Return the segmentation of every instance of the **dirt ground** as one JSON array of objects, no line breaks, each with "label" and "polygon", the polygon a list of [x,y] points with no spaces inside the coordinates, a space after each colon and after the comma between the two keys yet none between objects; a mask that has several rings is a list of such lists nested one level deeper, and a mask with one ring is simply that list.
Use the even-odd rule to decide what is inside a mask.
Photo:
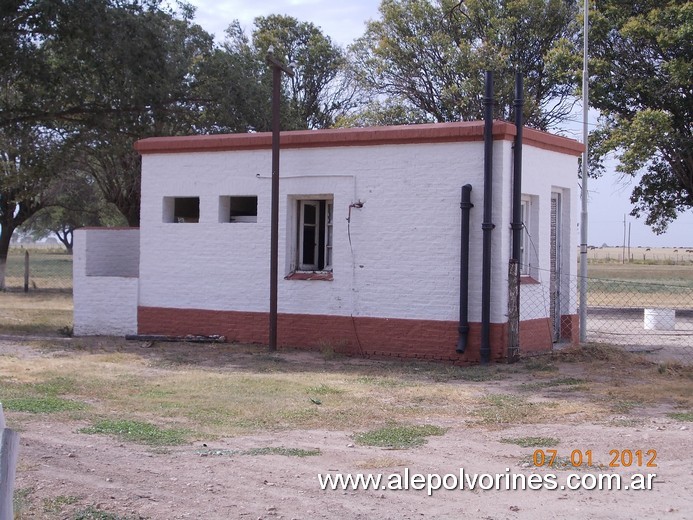
[{"label": "dirt ground", "polygon": [[[400,451],[355,444],[352,430],[312,429],[276,430],[205,441],[160,450],[103,436],[79,434],[80,421],[54,421],[48,416],[6,412],[8,427],[16,423],[21,436],[20,457],[15,487],[31,505],[22,508],[20,518],[73,519],[76,509],[94,506],[88,518],[111,519],[139,518],[162,519],[440,519],[479,518],[483,519],[570,518],[638,519],[642,518],[689,519],[693,508],[693,438],[689,424],[669,417],[672,407],[662,403],[638,408],[635,415],[590,421],[573,418],[549,419],[541,423],[483,427],[473,423],[466,413],[435,423],[447,429],[445,435],[429,437],[425,445]],[[627,477],[635,473],[655,473],[652,490],[439,490],[429,497],[425,490],[321,490],[317,478],[319,473],[393,473],[458,474],[462,467],[466,473],[556,474],[560,486],[570,474],[618,473]],[[569,457],[573,450],[593,451],[593,467],[555,469],[537,468],[531,464],[535,448],[503,443],[501,438],[550,437],[561,439],[556,449],[560,457]],[[656,468],[607,468],[611,450],[657,450]],[[466,385],[480,397],[494,393],[514,393],[528,373],[519,371],[499,380],[449,383]],[[320,450],[319,456],[289,457],[279,454],[246,455],[243,450],[259,446],[284,446]],[[44,355],[18,341],[0,340],[0,356],[19,358]],[[280,354],[305,366],[325,364],[319,353],[288,352]],[[565,375],[581,376],[590,372],[590,366],[577,363],[567,367]],[[347,360],[342,362],[368,364],[369,360]]]}]

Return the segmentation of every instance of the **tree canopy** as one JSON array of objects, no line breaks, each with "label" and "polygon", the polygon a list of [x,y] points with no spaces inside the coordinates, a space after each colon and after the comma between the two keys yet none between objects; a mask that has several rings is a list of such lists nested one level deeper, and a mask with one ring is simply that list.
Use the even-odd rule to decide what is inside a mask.
[{"label": "tree canopy", "polygon": [[607,154],[615,153],[619,160],[617,171],[628,177],[640,178],[631,195],[634,216],[646,216],[646,222],[656,233],[663,233],[679,213],[693,209],[693,3],[686,0],[597,0],[591,16],[590,103],[601,111],[600,127],[592,134],[593,153],[598,173],[604,170],[601,161]]},{"label": "tree canopy", "polygon": [[509,119],[512,105],[514,75],[516,71],[523,73],[525,80],[525,118],[528,125],[543,129],[555,126],[567,117],[573,106],[576,81],[574,71],[578,55],[576,42],[579,36],[576,2],[564,0],[383,0],[380,7],[381,19],[369,22],[365,35],[351,47],[356,75],[377,104],[382,96],[390,98],[389,112],[395,100],[417,114],[433,122],[481,119],[483,115],[484,70],[496,71],[497,98],[496,117]]}]

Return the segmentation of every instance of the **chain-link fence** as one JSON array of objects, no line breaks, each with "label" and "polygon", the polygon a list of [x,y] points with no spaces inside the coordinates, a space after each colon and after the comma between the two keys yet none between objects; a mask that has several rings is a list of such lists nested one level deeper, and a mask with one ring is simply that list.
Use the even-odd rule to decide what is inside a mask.
[{"label": "chain-link fence", "polygon": [[72,256],[63,249],[33,249],[11,248],[8,256],[5,277],[5,289],[9,291],[52,291],[71,292],[73,287],[72,280]]},{"label": "chain-link fence", "polygon": [[[631,351],[640,353],[657,361],[676,361],[693,364],[693,282],[685,280],[663,283],[652,281],[636,281],[587,277],[587,341],[619,346]],[[577,333],[579,306],[579,276],[562,276],[538,269],[535,283],[523,284],[522,289],[521,319],[545,320],[547,333],[557,344]],[[525,346],[531,347],[533,338],[542,336],[525,337]]]}]

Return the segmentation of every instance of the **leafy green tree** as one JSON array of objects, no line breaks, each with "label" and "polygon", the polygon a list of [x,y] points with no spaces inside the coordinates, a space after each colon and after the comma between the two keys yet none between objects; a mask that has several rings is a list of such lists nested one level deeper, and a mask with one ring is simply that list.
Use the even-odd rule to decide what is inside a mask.
[{"label": "leafy green tree", "polygon": [[76,229],[89,226],[104,227],[126,225],[126,221],[120,212],[111,204],[105,202],[100,191],[92,179],[75,172],[68,172],[50,179],[55,195],[47,206],[37,212],[24,223],[19,231],[35,240],[54,235],[71,254],[73,245],[73,233]]},{"label": "leafy green tree", "polygon": [[59,162],[59,146],[56,142],[56,136],[45,129],[37,129],[28,125],[17,124],[12,127],[0,128],[0,290],[4,289],[7,256],[12,235],[14,231],[35,213],[41,209],[51,197],[49,182],[53,170]]},{"label": "leafy green tree", "polygon": [[522,72],[525,78],[525,117],[527,124],[542,129],[552,128],[567,118],[573,106],[576,81],[574,72],[579,61],[578,43],[577,2],[566,0],[383,0],[380,7],[381,19],[369,23],[365,35],[351,47],[351,60],[358,80],[376,103],[384,96],[423,114],[432,122],[438,122],[480,119],[483,115],[484,70],[493,70],[496,74],[496,117],[509,119],[514,96],[513,91],[515,71]]},{"label": "leafy green tree", "polygon": [[353,89],[346,74],[344,51],[312,23],[301,22],[290,16],[271,15],[255,18],[254,29],[250,38],[245,33],[237,20],[228,28],[224,50],[236,61],[244,64],[245,74],[259,83],[259,88],[251,90],[251,99],[258,103],[255,107],[256,126],[253,130],[268,130],[272,127],[269,100],[271,93],[271,72],[265,62],[265,57],[270,46],[274,49],[274,55],[294,65],[295,77],[283,77],[285,98],[282,110],[282,128],[287,129],[310,129],[331,127],[337,118],[348,111],[352,107]]},{"label": "leafy green tree", "polygon": [[590,16],[590,104],[601,111],[600,126],[591,136],[595,173],[603,173],[602,158],[614,152],[619,157],[618,173],[628,177],[641,176],[631,195],[634,216],[646,216],[645,222],[657,233],[663,233],[678,214],[693,209],[693,2],[685,0],[596,0]]}]

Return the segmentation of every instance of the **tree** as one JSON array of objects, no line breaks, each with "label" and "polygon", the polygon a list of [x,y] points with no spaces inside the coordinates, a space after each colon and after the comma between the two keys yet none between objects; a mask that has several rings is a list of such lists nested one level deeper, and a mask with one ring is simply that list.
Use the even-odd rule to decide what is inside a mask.
[{"label": "tree", "polygon": [[496,71],[496,117],[510,118],[513,97],[514,71],[522,72],[525,78],[525,118],[528,125],[543,129],[555,126],[567,118],[573,106],[576,81],[574,72],[579,55],[577,48],[579,29],[576,19],[577,3],[569,0],[467,0],[463,2],[450,0],[383,0],[380,7],[381,19],[369,23],[365,35],[351,47],[351,60],[361,83],[375,101],[384,95],[427,116],[429,121],[436,122],[480,119],[483,115],[483,74],[486,69]]},{"label": "tree", "polygon": [[255,130],[268,130],[272,127],[269,100],[271,92],[271,73],[265,62],[265,57],[270,46],[274,48],[274,54],[294,66],[295,74],[293,78],[283,78],[285,85],[285,105],[282,109],[282,128],[287,129],[307,129],[326,128],[332,126],[337,118],[348,111],[352,105],[353,90],[346,75],[344,52],[314,25],[288,16],[272,15],[265,17],[259,17],[254,20],[255,27],[250,39],[245,33],[237,20],[228,28],[224,49],[237,62],[245,64],[246,74],[260,84],[251,99],[257,99],[257,93],[262,96]]},{"label": "tree", "polygon": [[593,171],[597,175],[603,172],[602,160],[607,154],[616,153],[620,160],[617,171],[627,177],[641,176],[631,195],[632,216],[646,215],[645,222],[657,233],[663,233],[678,214],[693,209],[693,4],[685,0],[597,0],[590,16],[591,23],[590,36],[590,103],[601,111],[600,127],[591,134]]},{"label": "tree", "polygon": [[56,186],[51,190],[55,195],[48,205],[36,213],[24,223],[19,231],[37,240],[54,234],[66,248],[72,254],[74,229],[90,226],[107,227],[127,224],[125,220],[118,210],[111,204],[105,202],[100,191],[92,179],[73,171],[53,177],[50,182]]},{"label": "tree", "polygon": [[51,195],[48,181],[53,169],[59,161],[59,147],[56,143],[56,135],[44,129],[39,129],[26,125],[19,124],[0,129],[0,291],[4,289],[7,256],[12,235],[16,229],[35,213],[45,206]]}]

